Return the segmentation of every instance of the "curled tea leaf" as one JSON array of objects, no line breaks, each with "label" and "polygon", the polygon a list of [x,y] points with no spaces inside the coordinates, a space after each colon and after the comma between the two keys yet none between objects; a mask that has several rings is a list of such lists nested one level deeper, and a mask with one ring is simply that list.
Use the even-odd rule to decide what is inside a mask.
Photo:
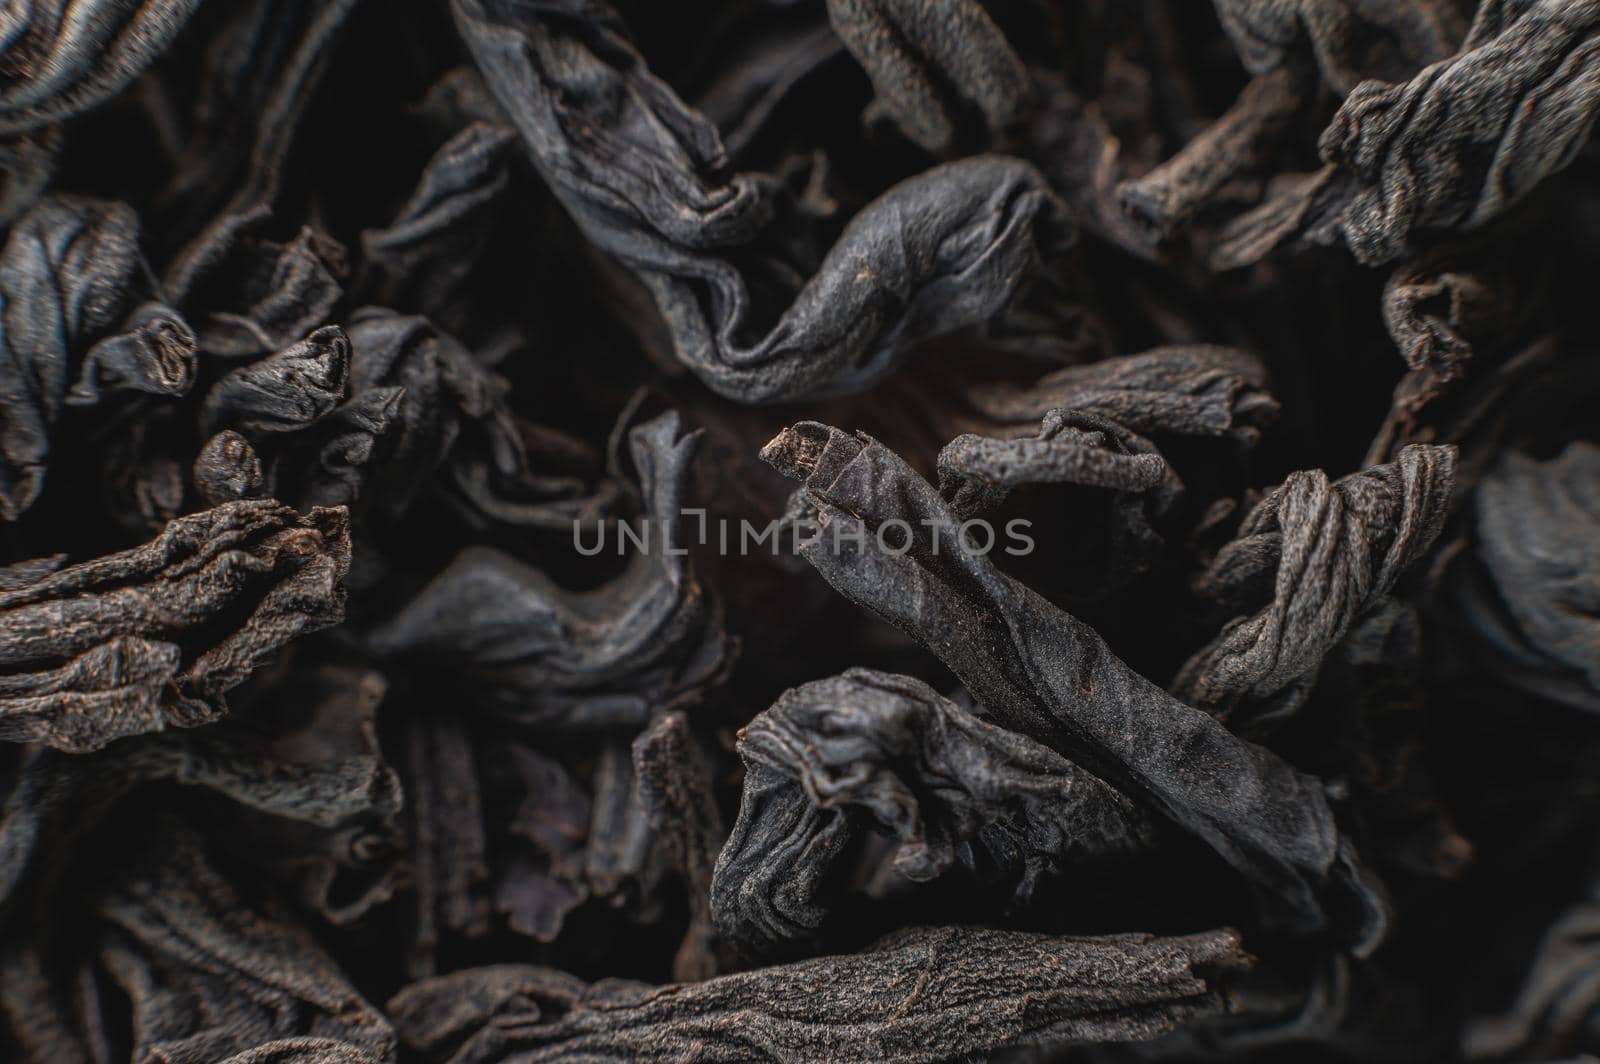
[{"label": "curled tea leaf", "polygon": [[[857,214],[807,282],[784,294],[789,305],[773,324],[756,323],[750,282],[724,250],[759,241],[774,217],[776,193],[771,179],[756,175],[724,175],[725,153],[714,129],[647,71],[608,10],[594,4],[563,4],[547,12],[519,8],[505,0],[454,0],[455,19],[487,82],[516,126],[545,179],[593,244],[624,262],[648,288],[670,332],[677,358],[720,393],[743,402],[771,402],[861,390],[885,375],[909,343],[998,315],[1039,268],[1044,250],[1059,239],[1054,199],[1038,172],[1020,160],[984,155],[939,166],[892,188]],[[901,221],[914,215],[922,220],[913,228]]]},{"label": "curled tea leaf", "polygon": [[132,311],[120,334],[100,340],[87,352],[79,379],[64,401],[74,405],[90,405],[103,400],[105,393],[131,393],[173,397],[186,395],[197,375],[197,340],[186,322],[173,309],[157,303],[148,303]]},{"label": "curled tea leaf", "polygon": [[201,413],[202,431],[209,436],[229,427],[248,435],[265,436],[299,430],[329,413],[345,396],[350,366],[350,340],[341,328],[332,325],[314,331],[302,341],[278,353],[229,372],[208,393]]},{"label": "curled tea leaf", "polygon": [[[718,861],[711,895],[716,923],[725,936],[756,956],[785,952],[817,935],[828,912],[824,884],[837,890],[838,862],[851,853],[850,843],[864,828],[886,834],[898,843],[892,867],[907,880],[927,882],[959,865],[1005,883],[1019,904],[1031,903],[1071,864],[1140,851],[1155,839],[1149,812],[1044,745],[984,721],[912,678],[855,668],[839,676],[793,688],[744,728],[738,749],[746,764],[745,797],[739,817]],[[797,821],[789,810],[807,810]]]}]

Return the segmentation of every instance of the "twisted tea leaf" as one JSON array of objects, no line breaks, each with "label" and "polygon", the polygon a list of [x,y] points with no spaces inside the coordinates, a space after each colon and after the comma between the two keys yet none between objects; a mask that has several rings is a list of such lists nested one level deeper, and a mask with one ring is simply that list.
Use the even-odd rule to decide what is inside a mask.
[{"label": "twisted tea leaf", "polygon": [[1073,483],[1137,494],[1153,491],[1168,506],[1181,490],[1181,483],[1153,445],[1110,420],[1093,414],[1057,409],[1046,414],[1037,439],[1001,440],[973,435],[958,436],[939,453],[938,468],[941,493],[958,512],[977,513],[996,508],[1014,486],[1041,483]]},{"label": "twisted tea leaf", "polygon": [[211,309],[199,329],[201,345],[208,353],[228,357],[244,357],[279,351],[316,334],[344,294],[339,278],[346,268],[343,248],[308,226],[286,245],[253,238],[249,233],[265,219],[265,213],[243,217],[238,231],[228,234],[229,243],[215,252],[222,262],[193,267],[219,270],[198,292],[201,278],[169,272],[164,285],[184,307],[203,299]]},{"label": "twisted tea leaf", "polygon": [[1352,90],[1320,138],[1320,152],[1328,166],[1320,173],[1288,183],[1255,211],[1238,218],[1225,229],[1212,261],[1217,269],[1249,264],[1292,236],[1313,244],[1345,243],[1361,264],[1380,265],[1413,250],[1429,231],[1481,229],[1529,195],[1538,184],[1568,166],[1590,137],[1600,93],[1600,7],[1585,0],[1542,0],[1534,4],[1484,4],[1462,51],[1432,64],[1401,85],[1366,80]]},{"label": "twisted tea leaf", "polygon": [[197,340],[187,323],[170,307],[154,302],[137,307],[123,324],[123,333],[100,340],[86,353],[81,374],[64,401],[71,405],[92,405],[105,401],[106,393],[144,394],[169,397],[186,395],[198,373]]},{"label": "twisted tea leaf", "polygon": [[208,392],[201,414],[202,431],[209,436],[225,428],[236,428],[251,437],[296,431],[328,414],[345,396],[350,365],[350,341],[342,329],[331,325],[318,330],[286,350],[229,372]]},{"label": "twisted tea leaf", "polygon": [[[362,308],[351,317],[347,332],[352,346],[349,387],[354,402],[370,402],[384,407],[383,439],[372,433],[374,455],[367,457],[335,498],[361,504],[392,520],[401,517],[431,487],[476,520],[569,530],[576,521],[589,526],[617,500],[615,485],[589,483],[578,477],[535,474],[524,427],[511,411],[506,380],[482,367],[458,341],[434,328],[426,319],[378,308]],[[397,390],[404,393],[392,410],[387,407]]]},{"label": "twisted tea leaf", "polygon": [[[1354,895],[1363,911],[1360,936],[1368,948],[1381,933],[1384,905],[1358,867],[1350,842],[1341,836],[1319,782],[1290,767],[1266,749],[1235,738],[1211,717],[1174,699],[1120,661],[1094,631],[1000,572],[987,557],[960,548],[960,522],[934,490],[894,454],[875,442],[812,422],[783,431],[762,453],[768,462],[805,485],[799,499],[823,534],[802,546],[801,553],[839,592],[910,634],[946,663],[998,723],[1040,741],[1187,830],[1211,847],[1256,886],[1267,919],[1301,933],[1326,929],[1334,900]],[[915,529],[915,541],[908,553],[889,553],[876,542],[876,530],[891,519]]]},{"label": "twisted tea leaf", "polygon": [[1429,548],[1442,528],[1451,498],[1455,460],[1454,447],[1406,446],[1394,463],[1362,471],[1332,483],[1320,470],[1297,473],[1261,501],[1245,518],[1237,538],[1221,550],[1197,585],[1206,594],[1239,609],[1258,601],[1272,572],[1272,601],[1253,614],[1231,621],[1209,646],[1190,658],[1175,683],[1175,690],[1193,704],[1223,715],[1243,706],[1257,728],[1294,711],[1303,700],[1325,655],[1344,637],[1354,623],[1390,594],[1403,571]]},{"label": "twisted tea leaf", "polygon": [[159,537],[142,547],[78,564],[0,596],[0,737],[12,741],[38,741],[68,751],[89,751],[125,735],[204,723],[227,712],[223,696],[289,640],[342,619],[349,544],[344,510],[315,510],[303,517],[271,500],[233,502],[173,521]]},{"label": "twisted tea leaf", "polygon": [[1116,190],[1121,209],[1160,239],[1170,238],[1213,200],[1227,184],[1268,163],[1290,123],[1304,105],[1309,94],[1306,79],[1298,69],[1275,68],[1252,79],[1229,110],[1186,145],[1176,156],[1139,178],[1121,183]]},{"label": "twisted tea leaf", "polygon": [[[1137,180],[1126,182],[1117,190],[1122,208],[1159,238],[1169,238],[1204,209],[1214,204],[1231,181],[1258,170],[1281,151],[1291,123],[1312,95],[1312,65],[1322,81],[1343,97],[1369,78],[1394,81],[1412,78],[1422,66],[1452,57],[1467,30],[1454,0],[1213,0],[1221,23],[1252,78],[1228,111],[1190,141],[1176,156]],[[1235,252],[1225,252],[1218,261],[1219,268],[1240,264]],[[1246,225],[1252,228],[1268,220],[1259,214]]]},{"label": "twisted tea leaf", "polygon": [[[745,803],[718,861],[711,896],[716,924],[724,936],[755,956],[792,951],[794,942],[814,938],[827,914],[826,889],[861,828],[871,828],[898,841],[892,866],[900,876],[920,883],[960,865],[1006,883],[1018,904],[1037,901],[1068,865],[1145,850],[1155,839],[1149,813],[1049,748],[975,717],[915,679],[860,668],[790,690],[743,729],[738,749],[746,765]],[[814,808],[799,820],[768,815],[776,808]]]},{"label": "twisted tea leaf", "polygon": [[[253,0],[229,6],[230,20],[208,48],[192,126],[175,173],[160,200],[163,233],[183,238],[199,232],[167,266],[168,290],[179,304],[224,261],[243,231],[261,223],[278,198],[289,154],[311,99],[329,65],[344,25],[357,5],[356,0]],[[313,321],[289,335],[280,335],[265,344],[264,351],[284,346],[317,324]]]},{"label": "twisted tea leaf", "polygon": [[1526,312],[1525,279],[1514,265],[1475,255],[1465,261],[1449,255],[1403,265],[1394,271],[1385,285],[1382,308],[1384,323],[1407,365],[1414,370],[1430,369],[1446,383],[1466,373],[1466,364],[1479,346],[1488,346],[1503,338]]},{"label": "twisted tea leaf", "polygon": [[1106,552],[1094,590],[1102,594],[1157,562],[1165,542],[1151,523],[1169,513],[1183,495],[1183,484],[1151,442],[1094,413],[1056,409],[1045,416],[1037,439],[1002,440],[973,435],[958,436],[941,450],[937,461],[940,491],[956,513],[977,515],[995,511],[1014,487],[1038,484],[1071,484],[1112,491]]},{"label": "twisted tea leaf", "polygon": [[1217,978],[1247,968],[1250,962],[1230,930],[1167,939],[1141,935],[1069,938],[977,929],[945,928],[902,932],[857,955],[827,957],[716,978],[704,983],[651,987],[615,979],[589,985],[558,970],[516,965],[471,969],[411,985],[390,1002],[389,1009],[406,1044],[430,1059],[460,1064],[586,1059],[746,1061],[750,1060],[933,1061],[993,1051],[1033,1039],[1115,1041],[1150,1039],[1222,1005]]}]

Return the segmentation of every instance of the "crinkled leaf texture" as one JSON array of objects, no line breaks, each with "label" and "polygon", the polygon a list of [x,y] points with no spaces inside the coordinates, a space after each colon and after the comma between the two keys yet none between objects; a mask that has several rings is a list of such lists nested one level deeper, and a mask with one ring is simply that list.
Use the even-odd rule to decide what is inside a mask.
[{"label": "crinkled leaf texture", "polygon": [[1139,851],[1154,841],[1154,825],[1149,812],[1046,746],[980,719],[913,678],[859,668],[790,690],[743,729],[738,749],[747,767],[741,813],[718,860],[712,891],[713,912],[723,935],[756,956],[790,952],[820,931],[841,861],[850,857],[852,841],[866,828],[887,835],[898,843],[892,866],[906,880],[928,881],[959,865],[1008,881],[1020,903],[1030,902],[1071,863]]},{"label": "crinkled leaf texture", "polygon": [[1172,938],[1139,935],[1075,938],[958,927],[903,931],[858,954],[824,957],[687,984],[653,987],[616,979],[590,984],[558,970],[516,964],[466,970],[413,984],[390,1001],[389,1009],[404,1042],[427,1059],[462,1064],[610,1059],[744,1061],[930,1062],[978,1054],[1029,1041],[1129,1041],[1153,1038],[1221,1006],[1219,977],[1249,966],[1233,932],[1222,930]]},{"label": "crinkled leaf texture", "polygon": [[[948,665],[995,722],[1045,744],[1204,841],[1254,885],[1266,919],[1302,933],[1329,929],[1337,912],[1360,910],[1359,925],[1343,930],[1369,949],[1381,935],[1387,907],[1375,882],[1361,870],[1351,843],[1339,830],[1320,781],[1295,769],[1268,750],[1236,737],[1207,713],[1178,701],[1119,660],[1095,631],[1000,571],[988,556],[961,548],[960,521],[940,495],[897,456],[870,438],[807,421],[783,432],[762,451],[766,461],[804,484],[796,501],[821,533],[800,548],[802,554],[839,592],[910,634]],[[885,550],[876,533],[890,519],[914,529],[914,544],[907,552]]]},{"label": "crinkled leaf texture", "polygon": [[91,751],[123,736],[205,723],[226,713],[225,695],[292,638],[342,620],[349,545],[346,510],[318,509],[305,516],[269,499],[232,502],[172,521],[158,538],[143,546],[73,566],[0,594],[0,739],[41,742],[68,751]]}]

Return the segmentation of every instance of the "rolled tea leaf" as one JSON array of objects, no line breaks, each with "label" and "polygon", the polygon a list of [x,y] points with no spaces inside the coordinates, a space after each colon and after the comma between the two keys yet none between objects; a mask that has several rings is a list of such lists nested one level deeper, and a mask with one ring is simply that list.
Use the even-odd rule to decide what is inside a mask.
[{"label": "rolled tea leaf", "polygon": [[1174,688],[1194,705],[1225,715],[1243,704],[1251,718],[1270,718],[1291,712],[1305,696],[1325,655],[1344,637],[1353,624],[1390,594],[1403,571],[1426,552],[1440,532],[1450,506],[1455,464],[1454,447],[1405,447],[1395,461],[1331,482],[1319,469],[1295,474],[1248,513],[1235,540],[1224,547],[1198,583],[1203,592],[1237,609],[1251,605],[1271,576],[1271,601],[1257,611],[1230,621],[1212,643],[1188,660]]},{"label": "rolled tea leaf", "polygon": [[345,396],[350,367],[350,340],[338,326],[326,326],[281,352],[231,371],[208,392],[201,414],[202,431],[209,435],[231,427],[249,436],[261,437],[298,431],[329,413]]},{"label": "rolled tea leaf", "polygon": [[129,393],[173,397],[185,395],[196,380],[198,369],[196,338],[187,323],[171,308],[158,303],[148,303],[135,309],[123,324],[123,333],[102,339],[87,351],[80,376],[64,401],[74,405],[92,405],[103,400],[105,393]]}]

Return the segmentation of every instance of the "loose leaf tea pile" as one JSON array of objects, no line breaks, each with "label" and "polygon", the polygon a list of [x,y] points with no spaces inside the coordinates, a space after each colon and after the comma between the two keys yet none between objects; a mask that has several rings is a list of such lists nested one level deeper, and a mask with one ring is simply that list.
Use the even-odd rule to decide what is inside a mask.
[{"label": "loose leaf tea pile", "polygon": [[1549,1061],[1600,1057],[1600,362],[1591,279],[1600,271],[1600,1],[1572,0],[34,0],[0,9],[0,1059],[55,1064],[532,1064],[537,1061]]}]

